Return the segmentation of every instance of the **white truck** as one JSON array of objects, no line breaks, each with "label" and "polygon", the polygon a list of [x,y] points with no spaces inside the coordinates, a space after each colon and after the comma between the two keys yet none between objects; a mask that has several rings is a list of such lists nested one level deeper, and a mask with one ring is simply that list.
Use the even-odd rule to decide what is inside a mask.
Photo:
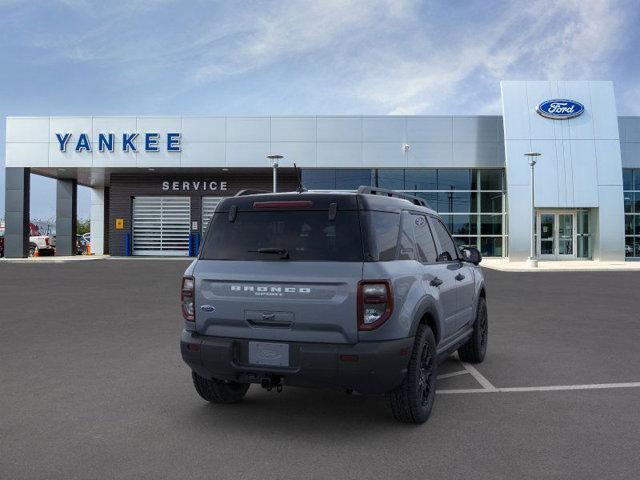
[{"label": "white truck", "polygon": [[29,241],[29,256],[33,256],[37,248],[37,250],[39,255],[47,256],[51,256],[55,254],[55,238],[48,234],[42,235],[35,224],[31,223],[29,225],[30,234]]}]

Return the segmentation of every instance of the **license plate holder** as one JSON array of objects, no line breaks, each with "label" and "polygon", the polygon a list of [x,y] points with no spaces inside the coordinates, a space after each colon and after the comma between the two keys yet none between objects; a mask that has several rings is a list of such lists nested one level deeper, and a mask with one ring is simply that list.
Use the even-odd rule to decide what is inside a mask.
[{"label": "license plate holder", "polygon": [[288,367],[290,365],[289,360],[289,344],[283,343],[261,342],[249,341],[248,358],[250,364],[268,366]]}]

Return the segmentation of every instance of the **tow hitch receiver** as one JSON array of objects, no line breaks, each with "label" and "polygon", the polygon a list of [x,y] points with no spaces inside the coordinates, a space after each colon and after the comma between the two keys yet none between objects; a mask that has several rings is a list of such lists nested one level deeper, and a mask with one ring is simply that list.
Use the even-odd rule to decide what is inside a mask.
[{"label": "tow hitch receiver", "polygon": [[282,378],[275,376],[269,376],[261,378],[261,386],[268,391],[271,391],[274,387],[279,394],[283,388],[282,382]]}]

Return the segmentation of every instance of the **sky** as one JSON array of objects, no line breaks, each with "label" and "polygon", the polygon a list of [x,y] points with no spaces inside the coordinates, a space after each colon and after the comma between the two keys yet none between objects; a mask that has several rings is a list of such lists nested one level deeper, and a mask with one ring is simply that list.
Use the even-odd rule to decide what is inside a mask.
[{"label": "sky", "polygon": [[[100,115],[389,114],[500,114],[500,80],[613,80],[619,115],[640,115],[640,3],[636,0],[478,0],[443,0],[439,1],[383,0],[204,1],[134,0],[115,2],[84,0],[0,0],[0,218],[4,217],[4,161],[5,117],[15,115]],[[31,218],[52,218],[55,214],[55,181],[32,175]],[[78,212],[81,219],[89,216],[89,191],[79,188]]]}]

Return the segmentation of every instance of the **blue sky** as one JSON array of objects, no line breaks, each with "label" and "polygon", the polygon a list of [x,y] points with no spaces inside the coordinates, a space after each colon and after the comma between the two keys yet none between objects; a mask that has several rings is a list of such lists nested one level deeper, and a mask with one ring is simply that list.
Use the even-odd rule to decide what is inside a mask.
[{"label": "blue sky", "polygon": [[[3,166],[6,115],[295,114],[499,114],[499,81],[503,79],[609,79],[615,82],[619,115],[640,115],[640,2],[633,0],[421,1],[404,0],[234,1],[205,1],[131,0],[120,2],[81,0],[0,0],[0,148]],[[54,182],[32,177],[32,217],[52,217],[55,212]],[[84,188],[79,195],[79,216],[88,217],[90,196]],[[0,218],[4,211],[4,167],[0,169]]]}]

